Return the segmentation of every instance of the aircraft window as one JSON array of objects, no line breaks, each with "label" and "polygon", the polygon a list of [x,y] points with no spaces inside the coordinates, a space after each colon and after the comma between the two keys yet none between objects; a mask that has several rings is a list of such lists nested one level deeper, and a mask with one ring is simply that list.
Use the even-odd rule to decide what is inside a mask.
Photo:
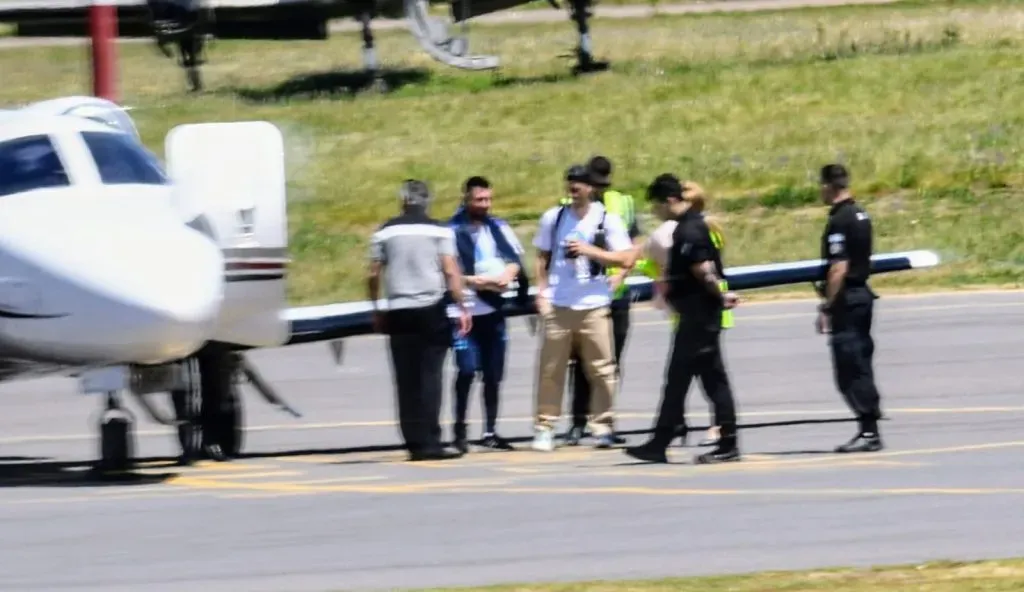
[{"label": "aircraft window", "polygon": [[163,185],[169,183],[155,157],[128,135],[120,133],[96,132],[82,132],[82,136],[96,163],[103,184],[134,184]]},{"label": "aircraft window", "polygon": [[0,196],[39,189],[69,186],[70,182],[67,174],[52,142],[47,135],[36,135],[7,141],[0,143]]}]

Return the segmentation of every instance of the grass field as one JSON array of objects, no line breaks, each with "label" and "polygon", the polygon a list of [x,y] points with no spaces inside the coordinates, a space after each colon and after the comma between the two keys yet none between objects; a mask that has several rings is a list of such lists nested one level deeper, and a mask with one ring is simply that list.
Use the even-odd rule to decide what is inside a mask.
[{"label": "grass field", "polygon": [[769,591],[802,592],[995,592],[1024,590],[1024,560],[989,561],[968,563],[950,562],[938,562],[867,569],[818,570],[802,572],[773,572],[739,576],[710,577],[627,582],[588,582],[565,584],[500,586],[456,589],[462,592],[473,590],[485,592],[764,592]]},{"label": "grass field", "polygon": [[[148,144],[161,154],[163,135],[175,124],[207,120],[267,119],[281,126],[288,143],[293,302],[311,303],[364,298],[362,270],[367,235],[379,221],[395,213],[397,184],[410,175],[429,180],[439,197],[434,214],[444,217],[455,208],[459,183],[470,174],[484,173],[497,183],[497,213],[517,219],[524,241],[531,239],[531,221],[560,197],[564,167],[598,152],[614,159],[617,184],[639,196],[651,177],[666,170],[699,181],[718,198],[712,208],[727,214],[727,266],[815,257],[823,215],[811,177],[822,163],[839,159],[851,165],[856,190],[876,217],[879,250],[933,248],[946,260],[938,270],[880,278],[879,286],[922,288],[1021,283],[1024,276],[1024,141],[1024,6],[1014,2],[946,1],[906,5],[594,22],[597,53],[613,60],[613,71],[577,80],[567,75],[570,61],[557,59],[576,42],[570,23],[481,28],[476,51],[499,53],[507,64],[499,74],[454,72],[433,65],[405,32],[379,34],[380,50],[392,71],[390,95],[353,91],[360,56],[358,34],[321,42],[217,42],[205,71],[210,91],[201,97],[187,97],[179,69],[146,46],[121,46],[122,92]],[[81,47],[0,51],[0,103],[16,103],[62,94],[89,92],[87,56]]]}]

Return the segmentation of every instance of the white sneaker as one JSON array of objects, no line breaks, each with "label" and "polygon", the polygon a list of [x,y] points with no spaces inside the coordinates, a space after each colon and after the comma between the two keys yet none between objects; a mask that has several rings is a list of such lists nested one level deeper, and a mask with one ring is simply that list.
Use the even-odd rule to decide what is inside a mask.
[{"label": "white sneaker", "polygon": [[554,439],[553,430],[549,429],[538,429],[532,444],[532,449],[540,451],[549,452],[554,450]]}]

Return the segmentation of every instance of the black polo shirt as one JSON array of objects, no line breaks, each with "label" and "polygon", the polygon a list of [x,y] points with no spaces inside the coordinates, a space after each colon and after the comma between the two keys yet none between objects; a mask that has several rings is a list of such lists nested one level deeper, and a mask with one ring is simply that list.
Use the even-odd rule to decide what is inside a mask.
[{"label": "black polo shirt", "polygon": [[680,313],[682,323],[687,325],[696,324],[708,330],[718,331],[721,327],[722,302],[708,291],[707,286],[692,272],[692,266],[705,261],[713,261],[718,278],[724,278],[724,272],[720,252],[715,246],[708,227],[701,214],[693,210],[689,210],[677,218],[677,225],[673,233],[673,242],[668,261],[668,287],[666,299],[676,311]]},{"label": "black polo shirt", "polygon": [[[870,259],[872,252],[873,229],[870,216],[851,198],[835,204],[831,207],[828,220],[821,239],[821,257],[830,265],[842,261],[848,261],[848,270],[843,289],[866,286],[870,273]],[[827,280],[827,266],[821,281]]]}]

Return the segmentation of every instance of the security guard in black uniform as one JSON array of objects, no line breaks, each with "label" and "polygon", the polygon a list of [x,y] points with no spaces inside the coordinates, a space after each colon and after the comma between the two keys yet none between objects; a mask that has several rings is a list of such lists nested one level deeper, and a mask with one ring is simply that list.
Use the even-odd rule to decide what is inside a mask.
[{"label": "security guard in black uniform", "polygon": [[872,359],[874,347],[871,331],[874,300],[878,298],[868,285],[872,247],[872,223],[868,214],[854,201],[849,190],[849,173],[841,164],[828,164],[820,170],[821,195],[825,204],[830,206],[830,214],[821,241],[822,258],[828,262],[824,276],[816,288],[824,300],[819,307],[817,329],[819,333],[831,333],[830,341],[836,385],[859,421],[859,432],[851,441],[836,448],[836,452],[861,452],[882,450],[883,446],[878,429],[878,421],[881,417],[879,392],[875,386]]},{"label": "security guard in black uniform", "polygon": [[677,429],[684,425],[685,398],[693,377],[699,377],[714,408],[715,417],[720,427],[720,438],[715,449],[696,458],[696,463],[703,464],[740,460],[737,438],[736,410],[720,346],[722,311],[737,306],[738,298],[734,293],[722,293],[723,268],[719,251],[715,246],[699,207],[695,208],[685,199],[682,183],[672,174],[662,174],[648,187],[647,196],[656,215],[664,221],[674,217],[678,223],[673,235],[673,243],[668,258],[666,302],[681,316],[676,328],[659,414],[652,439],[642,445],[625,449],[627,454],[638,459],[653,462],[667,462],[666,449],[678,434]]}]

